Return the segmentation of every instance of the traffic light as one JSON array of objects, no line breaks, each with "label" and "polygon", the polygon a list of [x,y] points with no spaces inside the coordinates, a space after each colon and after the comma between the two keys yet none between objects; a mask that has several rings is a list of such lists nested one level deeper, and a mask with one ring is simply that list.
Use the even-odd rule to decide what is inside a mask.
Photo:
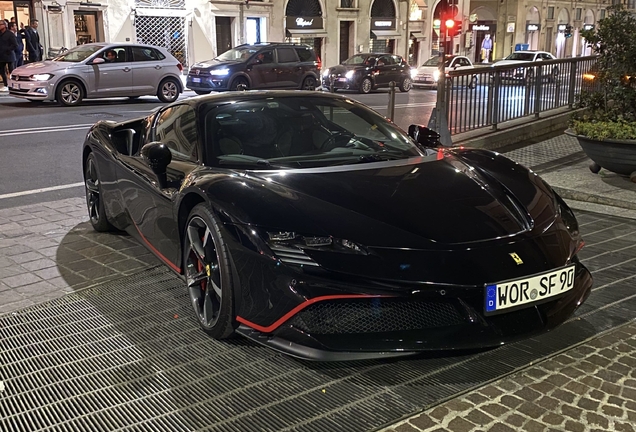
[{"label": "traffic light", "polygon": [[569,25],[566,25],[564,34],[566,38],[568,38],[572,37],[572,26],[568,24]]},{"label": "traffic light", "polygon": [[462,33],[462,22],[461,20],[457,20],[455,21],[454,30],[454,34],[457,35],[461,35]]}]

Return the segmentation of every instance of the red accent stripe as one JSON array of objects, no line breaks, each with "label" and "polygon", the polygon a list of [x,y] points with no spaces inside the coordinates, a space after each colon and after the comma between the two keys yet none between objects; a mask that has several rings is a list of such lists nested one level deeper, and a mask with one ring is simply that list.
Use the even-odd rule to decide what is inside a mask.
[{"label": "red accent stripe", "polygon": [[331,295],[312,298],[305,301],[305,302],[298,305],[272,324],[266,327],[253,323],[239,316],[235,319],[240,323],[250,327],[263,333],[270,333],[276,329],[293,316],[305,308],[315,303],[328,300],[360,298],[370,298],[391,297],[384,295],[349,294],[351,295]]},{"label": "red accent stripe", "polygon": [[182,273],[181,269],[164,256],[148,241],[142,233],[139,228],[133,220],[133,225],[134,225],[141,238],[145,243],[151,250],[153,252],[166,264],[172,269],[181,275]]}]

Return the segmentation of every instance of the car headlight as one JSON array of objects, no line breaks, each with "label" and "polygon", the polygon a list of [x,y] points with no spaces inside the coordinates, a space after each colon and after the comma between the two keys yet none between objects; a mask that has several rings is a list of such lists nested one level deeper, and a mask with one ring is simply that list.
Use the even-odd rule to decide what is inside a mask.
[{"label": "car headlight", "polygon": [[330,73],[330,71],[331,70],[327,69],[323,72],[323,77],[328,77]]},{"label": "car headlight", "polygon": [[217,76],[224,76],[228,74],[229,73],[229,69],[228,68],[225,68],[221,69],[214,69],[210,71],[210,75]]},{"label": "car headlight", "polygon": [[267,240],[274,253],[276,253],[277,246],[283,246],[301,249],[312,250],[318,250],[328,252],[350,253],[367,255],[369,253],[364,246],[352,241],[344,239],[339,239],[329,236],[310,236],[303,235],[293,232],[285,231],[287,232],[267,232]]},{"label": "car headlight", "polygon": [[46,81],[51,79],[54,75],[50,74],[34,74],[29,77],[31,81]]},{"label": "car headlight", "polygon": [[411,68],[410,73],[411,78],[415,78],[418,74],[418,70],[416,69],[412,69]]},{"label": "car headlight", "polygon": [[348,79],[354,78],[353,77],[355,73],[355,71],[353,70],[348,71],[345,75],[345,77]]},{"label": "car headlight", "polygon": [[439,78],[440,74],[439,70],[435,70],[433,73],[433,77],[434,81],[436,81],[437,82]]}]

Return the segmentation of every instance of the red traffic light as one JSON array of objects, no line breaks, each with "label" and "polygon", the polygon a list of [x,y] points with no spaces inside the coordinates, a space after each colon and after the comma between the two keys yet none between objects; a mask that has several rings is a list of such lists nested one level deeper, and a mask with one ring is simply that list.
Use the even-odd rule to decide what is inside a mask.
[{"label": "red traffic light", "polygon": [[445,21],[446,28],[449,29],[453,28],[455,24],[455,21],[453,19],[449,19]]}]

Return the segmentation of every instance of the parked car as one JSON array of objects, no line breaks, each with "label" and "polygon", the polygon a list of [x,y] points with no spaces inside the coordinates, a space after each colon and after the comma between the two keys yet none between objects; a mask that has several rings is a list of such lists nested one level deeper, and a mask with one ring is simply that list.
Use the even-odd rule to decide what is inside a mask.
[{"label": "parked car", "polygon": [[[556,60],[555,56],[548,52],[531,50],[525,50],[523,51],[515,51],[502,60],[496,62],[491,66],[522,65],[527,66],[529,63],[548,60]],[[508,70],[501,73],[501,78],[506,79],[533,81],[538,72],[534,67],[519,67]],[[555,65],[551,68],[542,70],[543,79],[553,82],[558,78],[559,72],[559,66]]]},{"label": "parked car", "polygon": [[577,256],[583,244],[576,218],[565,202],[537,175],[500,154],[482,149],[441,148],[427,127],[412,125],[408,134],[365,105],[342,96],[321,92],[258,91],[225,93],[182,100],[162,108],[146,117],[122,122],[99,121],[89,131],[82,150],[88,217],[95,231],[126,230],[183,278],[189,299],[202,330],[218,340],[237,333],[294,356],[325,360],[399,356],[425,351],[491,347],[549,330],[567,320],[590,294],[593,278]]},{"label": "parked car", "polygon": [[169,103],[175,101],[183,90],[182,82],[180,78],[183,68],[180,62],[164,48],[150,45],[117,43],[90,43],[77,46],[49,60],[27,64],[17,68],[11,73],[9,83],[9,95],[34,101],[55,101],[64,106],[74,106],[79,104],[85,99],[115,97],[129,97],[134,98],[145,95],[155,95],[163,102]]},{"label": "parked car", "polygon": [[[439,57],[436,56],[429,59],[418,68],[413,70],[413,87],[436,87],[439,79]],[[475,68],[473,64],[468,57],[464,56],[450,55],[446,55],[444,65],[446,72],[464,70],[471,70]],[[476,74],[471,76],[460,77],[462,84],[466,84],[470,88],[475,88],[478,83],[478,78]]]},{"label": "parked car", "polygon": [[186,87],[201,95],[216,91],[236,90],[240,88],[249,89],[297,89],[314,90],[319,82],[321,64],[312,47],[304,45],[287,43],[260,43],[242,45],[228,51],[213,59],[198,63],[192,66],[187,77]]},{"label": "parked car", "polygon": [[332,85],[334,90],[344,89],[357,91],[365,94],[370,92],[374,89],[390,86],[390,82],[394,81],[402,92],[409,92],[412,86],[410,67],[401,56],[387,53],[363,53],[352,56],[339,65],[331,67],[323,72],[322,85],[323,89],[330,89]]}]

